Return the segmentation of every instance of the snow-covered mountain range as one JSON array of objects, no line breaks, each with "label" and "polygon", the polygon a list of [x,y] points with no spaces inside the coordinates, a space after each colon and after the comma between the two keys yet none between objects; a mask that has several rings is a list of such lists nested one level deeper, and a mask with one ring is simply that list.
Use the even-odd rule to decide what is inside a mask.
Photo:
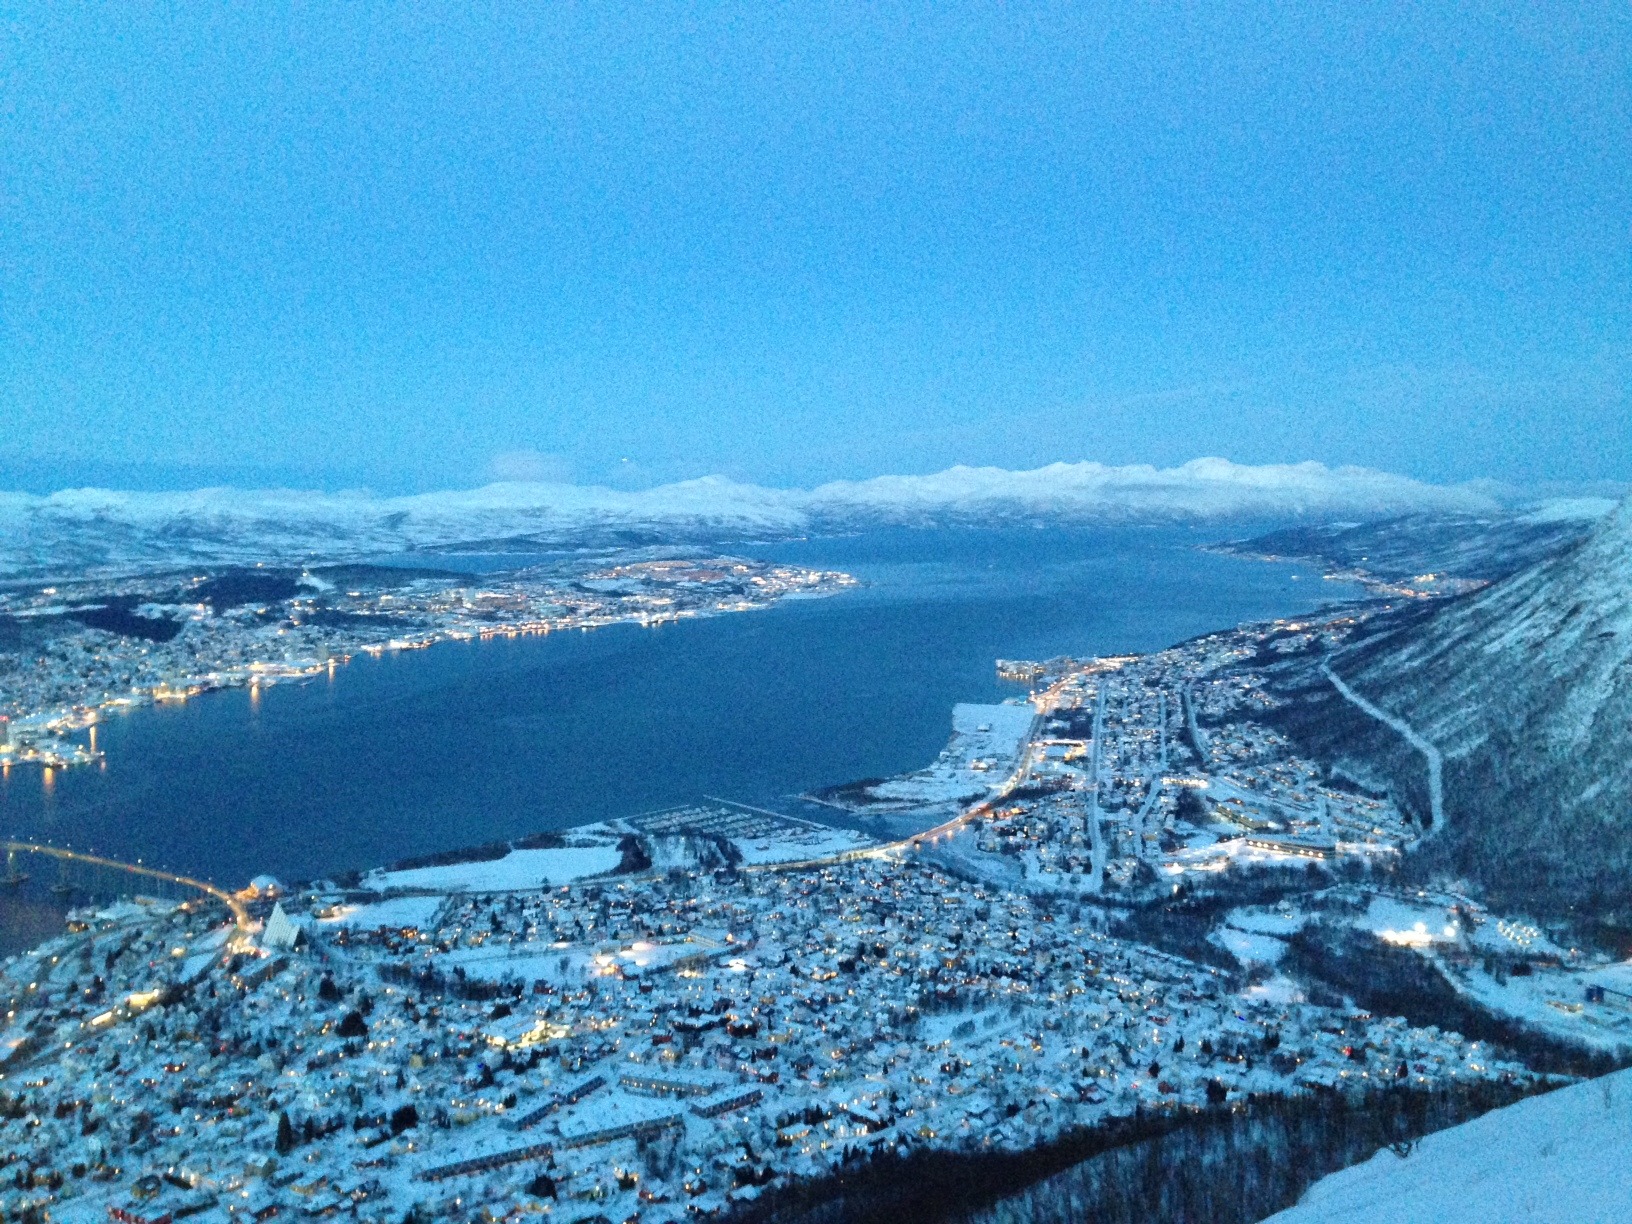
[{"label": "snow-covered mountain range", "polygon": [[958,466],[936,474],[834,482],[810,490],[765,488],[711,476],[637,492],[563,484],[503,483],[472,490],[404,496],[221,488],[171,493],[138,493],[79,488],[45,496],[0,493],[0,576],[18,578],[214,563],[291,562],[506,542],[561,546],[783,538],[885,525],[919,526],[1016,522],[1138,523],[1361,519],[1418,512],[1481,513],[1495,502],[1476,486],[1437,486],[1370,469],[1303,464],[1250,466],[1219,459],[1198,459],[1174,468],[1059,463],[1027,472]]},{"label": "snow-covered mountain range", "polygon": [[[1377,620],[1372,634],[1330,657],[1328,666],[1361,697],[1406,726],[1442,757],[1443,828],[1434,831],[1425,850],[1429,857],[1490,887],[1499,903],[1632,924],[1632,498],[1627,498],[1576,545],[1473,594],[1420,606]],[[1420,812],[1428,811],[1426,749],[1340,696],[1316,668],[1305,666],[1296,708],[1301,731],[1352,772],[1379,777]]]}]

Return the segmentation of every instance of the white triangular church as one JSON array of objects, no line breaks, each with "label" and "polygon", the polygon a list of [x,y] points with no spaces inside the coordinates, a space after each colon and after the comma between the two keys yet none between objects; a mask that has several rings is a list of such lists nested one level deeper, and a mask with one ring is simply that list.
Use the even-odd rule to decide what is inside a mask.
[{"label": "white triangular church", "polygon": [[276,903],[264,926],[260,941],[262,948],[272,951],[293,950],[305,933],[286,914],[280,902]]}]

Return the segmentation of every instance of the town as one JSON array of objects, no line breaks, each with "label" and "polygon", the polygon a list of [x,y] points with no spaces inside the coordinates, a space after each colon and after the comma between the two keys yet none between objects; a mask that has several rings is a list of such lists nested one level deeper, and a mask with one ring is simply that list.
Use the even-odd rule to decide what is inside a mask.
[{"label": "town", "polygon": [[1382,862],[1396,857],[1417,835],[1413,823],[1384,795],[1373,795],[1297,756],[1289,742],[1262,718],[1277,703],[1247,663],[1264,651],[1285,651],[1345,631],[1357,614],[1345,612],[1306,622],[1284,621],[1211,635],[1151,655],[1035,664],[1004,661],[1004,675],[1033,684],[1037,719],[1017,776],[1001,802],[987,803],[930,832],[939,855],[958,857],[966,870],[1022,888],[1038,885],[1099,896],[1108,890],[1140,894],[1224,869],[1231,863]]},{"label": "town", "polygon": [[204,906],[134,914],[111,909],[6,967],[7,1061],[0,1085],[0,1208],[8,1218],[161,1220],[352,1214],[361,1219],[458,1218],[464,1204],[513,1204],[616,1219],[673,1220],[722,1211],[776,1183],[821,1176],[874,1147],[1026,1148],[1068,1128],[1140,1109],[1195,1108],[1249,1094],[1528,1075],[1458,1036],[1260,991],[1242,994],[1221,971],[1100,934],[1090,913],[959,879],[897,852],[836,865],[588,880],[559,888],[395,898],[354,906],[319,897],[278,899],[248,948]]},{"label": "town", "polygon": [[420,648],[442,641],[596,628],[618,623],[653,625],[688,617],[753,610],[790,596],[823,596],[856,584],[849,575],[726,557],[632,550],[476,576],[426,568],[349,565],[285,571],[260,568],[212,574],[87,581],[0,591],[0,767],[27,760],[53,769],[96,760],[94,726],[101,717],[142,704],[187,699],[214,688],[267,685],[329,672],[353,655]]},{"label": "town", "polygon": [[[946,752],[924,772],[813,796],[850,814],[850,830],[716,799],[289,890],[266,878],[238,895],[231,920],[218,901],[133,902],[75,912],[69,932],[4,965],[6,1024],[0,1046],[0,1214],[50,1220],[270,1219],[280,1214],[390,1221],[541,1213],[549,1218],[666,1221],[725,1215],[764,1194],[824,1178],[873,1153],[1021,1151],[1110,1118],[1224,1107],[1246,1099],[1477,1082],[1552,1083],[1479,1041],[1313,993],[1278,963],[1302,926],[1338,913],[1375,942],[1428,955],[1483,957],[1489,1006],[1510,980],[1522,980],[1530,1006],[1613,1044],[1626,1030],[1588,957],[1557,949],[1553,988],[1590,1004],[1541,1006],[1542,931],[1483,913],[1467,898],[1390,895],[1387,872],[1414,830],[1392,805],[1326,778],[1257,718],[1272,704],[1247,665],[1263,651],[1344,628],[1342,614],[1230,631],[1144,657],[1003,664],[1032,694],[1000,706],[959,706]],[[1308,897],[1230,909],[1197,956],[1128,936],[1116,918],[1144,900],[1288,865],[1308,875]]]}]

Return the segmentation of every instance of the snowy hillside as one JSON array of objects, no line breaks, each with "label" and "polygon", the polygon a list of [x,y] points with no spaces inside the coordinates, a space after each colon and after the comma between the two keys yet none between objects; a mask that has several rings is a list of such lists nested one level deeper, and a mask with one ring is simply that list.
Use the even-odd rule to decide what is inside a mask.
[{"label": "snowy hillside", "polygon": [[1632,1172],[1622,1155],[1632,1148],[1632,1071],[1623,1071],[1494,1110],[1470,1122],[1427,1136],[1403,1157],[1386,1147],[1369,1160],[1316,1182],[1296,1207],[1272,1216],[1266,1224],[1546,1224],[1607,1224],[1632,1218]]},{"label": "snowy hillside", "polygon": [[1217,546],[1220,550],[1248,556],[1304,559],[1337,571],[1361,573],[1395,583],[1430,575],[1489,581],[1505,577],[1581,540],[1617,504],[1607,498],[1554,499],[1511,511],[1476,514],[1419,513],[1364,523],[1349,522],[1304,524]]},{"label": "snowy hillside", "polygon": [[817,523],[845,524],[856,520],[906,523],[1011,517],[1053,517],[1107,521],[1200,521],[1257,518],[1368,517],[1413,511],[1464,512],[1493,509],[1490,499],[1470,489],[1430,486],[1402,477],[1358,467],[1328,468],[1320,464],[1247,466],[1205,457],[1168,470],[1142,465],[1111,467],[1095,463],[1053,464],[1030,472],[959,466],[931,476],[888,476],[860,482],[837,482],[819,487],[802,504]]},{"label": "snowy hillside", "polygon": [[1030,521],[1167,522],[1374,517],[1419,512],[1479,513],[1491,508],[1487,498],[1470,488],[1435,486],[1368,469],[1314,464],[1245,466],[1218,459],[1199,459],[1175,468],[1109,467],[1095,463],[1057,464],[1031,471],[957,467],[938,474],[831,483],[809,491],[769,489],[712,476],[638,492],[559,484],[505,483],[474,490],[388,498],[361,492],[334,494],[285,490],[212,489],[175,493],[134,493],[80,488],[44,496],[0,493],[0,576],[21,577],[218,562],[331,560],[377,553],[509,541],[571,546],[777,538],[886,524],[917,525]]},{"label": "snowy hillside", "polygon": [[[1331,668],[1360,696],[1406,726],[1442,756],[1444,825],[1431,844],[1450,864],[1525,907],[1535,902],[1557,911],[1588,903],[1598,918],[1632,916],[1632,526],[1631,497],[1572,548],[1470,596],[1406,610],[1378,622],[1381,631],[1331,657]],[[1420,746],[1341,698],[1317,674],[1305,672],[1303,730],[1360,773],[1377,772],[1425,811],[1426,755]]]},{"label": "snowy hillside", "polygon": [[0,575],[32,575],[222,562],[331,560],[463,543],[481,544],[526,537],[545,543],[594,545],[775,536],[801,531],[807,519],[782,493],[710,478],[634,493],[591,487],[510,483],[471,490],[382,499],[364,492],[333,494],[286,490],[211,489],[172,493],[132,493],[90,489],[70,490],[44,497],[0,494]]}]

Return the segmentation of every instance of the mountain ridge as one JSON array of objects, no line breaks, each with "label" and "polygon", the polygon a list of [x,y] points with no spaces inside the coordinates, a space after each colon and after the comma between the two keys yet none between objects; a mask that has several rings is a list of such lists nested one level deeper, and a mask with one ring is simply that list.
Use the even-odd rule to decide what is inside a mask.
[{"label": "mountain ridge", "polygon": [[239,490],[225,487],[159,494],[80,488],[47,495],[0,493],[0,576],[20,579],[62,572],[97,573],[164,565],[349,559],[362,555],[444,548],[462,543],[524,539],[541,546],[579,547],[622,542],[692,542],[780,538],[878,527],[1049,521],[1081,523],[1188,523],[1398,514],[1415,512],[1478,513],[1494,508],[1494,499],[1478,485],[1440,486],[1366,468],[1307,463],[1253,466],[1207,457],[1170,468],[1057,463],[1029,471],[960,466],[926,476],[883,476],[801,489],[772,489],[711,476],[634,492],[596,486],[511,482],[464,490],[381,498],[365,491]]},{"label": "mountain ridge", "polygon": [[[1602,913],[1632,921],[1632,498],[1627,498],[1579,542],[1480,591],[1379,617],[1364,637],[1321,660],[1363,697],[1408,726],[1442,753],[1444,820],[1421,852],[1423,865],[1466,875],[1518,907],[1560,915]],[[1280,717],[1349,774],[1384,785],[1424,820],[1430,805],[1423,756],[1404,736],[1345,701],[1307,661],[1290,666],[1277,682],[1293,703]]]},{"label": "mountain ridge", "polygon": [[1249,557],[1303,560],[1339,572],[1365,575],[1391,584],[1451,576],[1463,580],[1494,581],[1538,562],[1585,537],[1599,519],[1619,503],[1603,498],[1556,498],[1534,505],[1478,514],[1423,512],[1363,523],[1308,523],[1280,529],[1247,539],[1220,542],[1215,550]]}]

